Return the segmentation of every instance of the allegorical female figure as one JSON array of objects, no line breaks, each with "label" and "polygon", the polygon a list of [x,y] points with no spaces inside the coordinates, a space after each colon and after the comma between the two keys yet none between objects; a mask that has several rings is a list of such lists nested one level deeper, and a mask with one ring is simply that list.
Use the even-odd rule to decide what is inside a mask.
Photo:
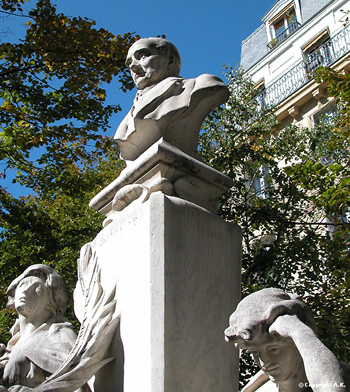
[{"label": "allegorical female figure", "polygon": [[268,288],[249,295],[240,302],[230,318],[230,325],[225,331],[226,340],[233,343],[240,349],[248,349],[253,355],[256,362],[262,371],[243,391],[254,391],[269,379],[275,383],[278,391],[291,392],[313,391],[330,392],[345,392],[350,390],[350,368],[337,360],[335,356],[317,337],[315,324],[309,308],[296,295],[287,293],[280,289]]},{"label": "allegorical female figure", "polygon": [[73,347],[76,337],[71,325],[64,316],[67,303],[67,296],[64,282],[61,276],[48,266],[38,264],[30,267],[12,282],[8,288],[8,308],[17,310],[18,318],[11,330],[12,337],[6,346],[2,344],[0,348],[2,352],[0,359],[0,391],[27,391],[41,384],[46,378],[57,370],[66,358]]}]

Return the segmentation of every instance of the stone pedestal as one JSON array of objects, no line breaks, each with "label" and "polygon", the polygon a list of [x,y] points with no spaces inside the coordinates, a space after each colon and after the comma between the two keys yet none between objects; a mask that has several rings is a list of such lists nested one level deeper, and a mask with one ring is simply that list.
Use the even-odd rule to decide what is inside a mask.
[{"label": "stone pedestal", "polygon": [[195,154],[190,155],[166,142],[161,138],[134,161],[128,162],[127,166],[115,180],[93,198],[90,203],[90,207],[107,216],[105,224],[110,223],[113,219],[113,215],[125,208],[135,207],[136,204],[146,201],[152,192],[159,190],[169,195],[175,195],[182,199],[192,202],[213,212],[217,211],[217,198],[232,186],[232,179],[207,165],[201,161],[199,156]]},{"label": "stone pedestal", "polygon": [[112,220],[91,243],[101,268],[101,280],[103,288],[117,287],[118,307],[121,311],[120,327],[110,348],[109,355],[115,357],[114,361],[104,367],[96,375],[94,385],[95,392],[232,392],[238,390],[238,355],[233,346],[225,343],[223,332],[228,322],[228,317],[240,299],[241,234],[237,225],[227,223],[217,216],[190,202],[158,192],[153,192],[147,201],[117,213]]}]

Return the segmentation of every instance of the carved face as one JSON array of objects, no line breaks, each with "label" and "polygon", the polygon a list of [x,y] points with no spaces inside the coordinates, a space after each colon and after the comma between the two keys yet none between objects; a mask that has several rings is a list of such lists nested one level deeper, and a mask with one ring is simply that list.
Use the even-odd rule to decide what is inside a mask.
[{"label": "carved face", "polygon": [[33,276],[29,276],[20,281],[20,282],[16,288],[15,295],[15,308],[19,314],[22,314],[23,316],[32,318],[49,312],[48,310],[50,303],[49,295],[48,290],[43,280],[38,277]]},{"label": "carved face", "polygon": [[280,383],[298,375],[301,370],[303,370],[303,361],[293,341],[290,339],[272,336],[268,334],[263,334],[265,335],[257,337],[251,341],[245,343],[244,348],[247,348],[253,355],[256,362],[259,366],[269,377],[274,383]]},{"label": "carved face", "polygon": [[144,39],[138,41],[131,46],[128,53],[126,63],[130,70],[132,78],[137,88],[141,90],[149,86],[156,84],[167,77],[169,73],[170,66],[168,57],[165,56],[158,53],[158,49],[153,46],[151,41]]}]

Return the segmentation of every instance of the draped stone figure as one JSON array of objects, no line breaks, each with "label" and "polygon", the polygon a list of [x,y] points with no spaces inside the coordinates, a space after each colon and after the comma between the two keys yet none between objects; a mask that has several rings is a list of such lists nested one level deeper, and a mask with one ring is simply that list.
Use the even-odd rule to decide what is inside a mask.
[{"label": "draped stone figure", "polygon": [[49,266],[37,264],[28,268],[10,284],[7,291],[8,299],[7,307],[16,310],[18,318],[11,330],[12,337],[6,346],[1,345],[2,355],[0,359],[0,383],[3,391],[26,391],[39,385],[43,382],[60,367],[70,352],[76,340],[76,336],[72,329],[72,326],[64,316],[68,300],[63,279]]},{"label": "draped stone figure", "polygon": [[315,323],[310,310],[299,296],[287,293],[280,289],[268,288],[249,295],[240,302],[230,318],[230,325],[225,331],[226,340],[233,343],[239,348],[251,351],[261,371],[243,391],[250,392],[254,391],[270,379],[276,386],[278,391],[291,392],[312,391],[331,392],[340,391],[344,392],[350,390],[350,368],[345,364],[339,362],[335,356],[317,337]]},{"label": "draped stone figure", "polygon": [[10,284],[7,291],[8,299],[8,308],[17,310],[18,318],[11,330],[13,336],[6,346],[1,343],[0,372],[0,392],[25,392],[29,391],[42,392],[90,392],[89,381],[104,365],[110,362],[114,357],[104,356],[119,323],[119,311],[116,307],[115,286],[110,290],[103,290],[100,281],[100,269],[97,263],[97,256],[92,250],[90,244],[86,244],[81,250],[81,254],[78,260],[78,280],[74,294],[74,311],[81,324],[78,336],[74,333],[72,326],[64,316],[68,299],[63,278],[49,266],[40,264],[33,265],[28,268]]}]

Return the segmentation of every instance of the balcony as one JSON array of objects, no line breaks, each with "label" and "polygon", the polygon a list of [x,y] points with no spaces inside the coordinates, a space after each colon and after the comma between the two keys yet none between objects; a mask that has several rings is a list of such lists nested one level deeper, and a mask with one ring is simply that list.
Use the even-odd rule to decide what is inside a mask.
[{"label": "balcony", "polygon": [[291,95],[296,91],[313,79],[313,73],[319,66],[329,66],[349,52],[350,44],[350,24],[341,31],[318,48],[286,73],[280,78],[257,95],[257,99],[261,108],[268,106],[276,106]]},{"label": "balcony", "polygon": [[299,23],[296,21],[294,22],[287,27],[289,28],[286,29],[275,38],[271,40],[269,44],[267,45],[269,49],[273,49],[279,45],[282,42],[291,34],[295,31],[300,27],[300,23]]}]

